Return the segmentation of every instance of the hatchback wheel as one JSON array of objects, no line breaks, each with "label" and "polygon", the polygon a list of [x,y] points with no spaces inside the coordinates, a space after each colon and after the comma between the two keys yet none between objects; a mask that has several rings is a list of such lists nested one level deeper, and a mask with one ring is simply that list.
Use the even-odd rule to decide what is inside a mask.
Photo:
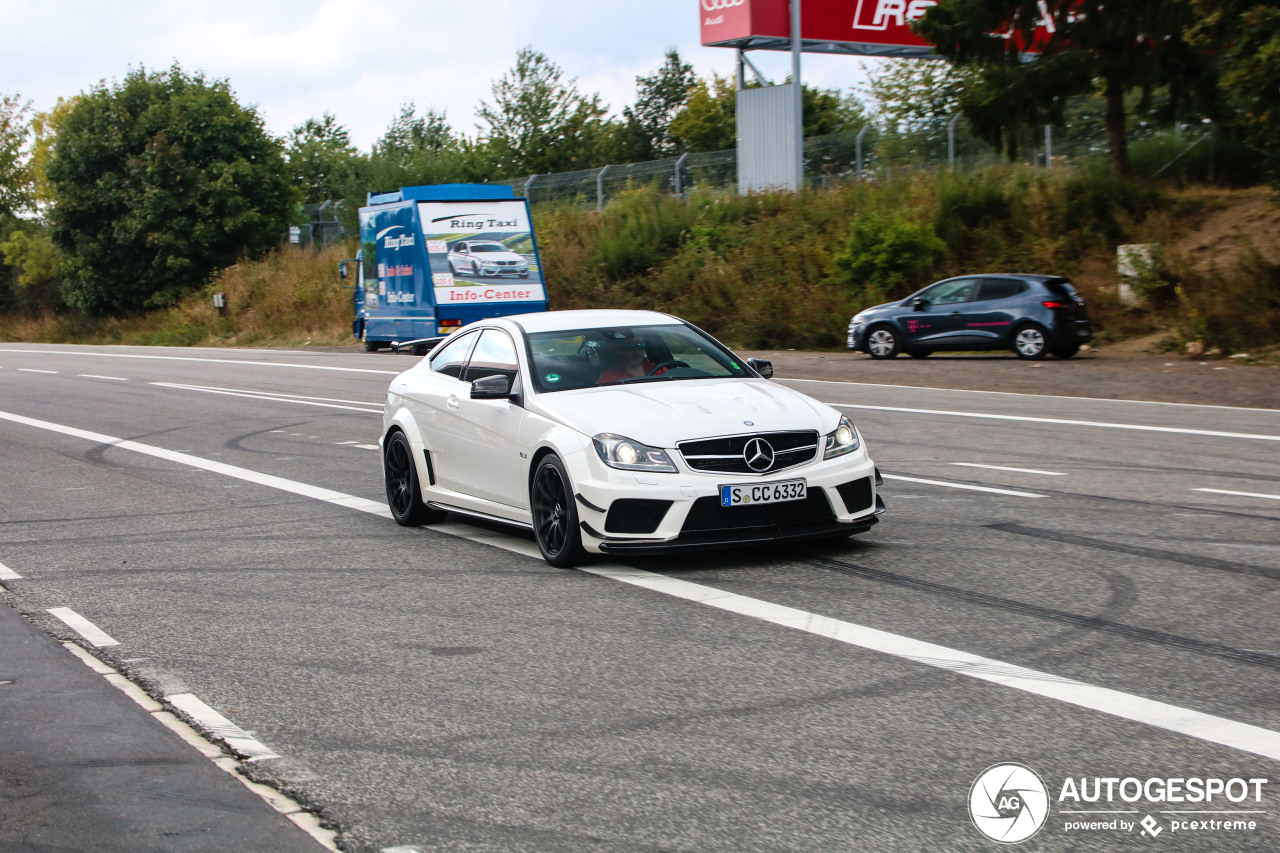
[{"label": "hatchback wheel", "polygon": [[398,431],[391,434],[386,440],[383,453],[385,485],[389,508],[395,521],[402,526],[413,526],[442,521],[448,513],[441,510],[431,509],[423,502],[411,446],[405,434]]},{"label": "hatchback wheel", "polygon": [[544,558],[552,566],[566,568],[575,565],[587,557],[582,545],[571,481],[563,463],[556,455],[548,455],[541,460],[531,482],[531,507],[536,541]]},{"label": "hatchback wheel", "polygon": [[867,350],[873,359],[886,359],[895,357],[900,349],[900,342],[897,334],[890,326],[877,326],[868,333]]},{"label": "hatchback wheel", "polygon": [[1014,349],[1018,356],[1025,359],[1034,360],[1044,359],[1048,352],[1048,340],[1046,330],[1041,326],[1034,324],[1027,324],[1016,330],[1014,337]]}]

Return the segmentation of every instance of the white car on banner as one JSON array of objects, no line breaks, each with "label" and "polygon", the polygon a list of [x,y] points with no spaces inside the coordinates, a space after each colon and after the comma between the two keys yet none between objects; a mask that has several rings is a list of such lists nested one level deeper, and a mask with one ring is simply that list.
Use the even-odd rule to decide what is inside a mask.
[{"label": "white car on banner", "polygon": [[391,381],[384,412],[383,465],[387,496],[393,518],[403,526],[436,523],[450,513],[532,529],[543,557],[554,566],[571,566],[593,553],[629,555],[757,543],[846,537],[870,529],[884,508],[875,490],[880,477],[854,424],[839,411],[768,379],[773,370],[767,361],[744,360],[700,330],[676,318],[655,312],[598,310],[526,314],[480,321],[455,332],[426,358]]},{"label": "white car on banner", "polygon": [[455,275],[491,276],[514,275],[523,278],[529,278],[529,265],[527,259],[498,242],[487,240],[467,240],[456,242],[448,253],[448,263],[450,271]]}]

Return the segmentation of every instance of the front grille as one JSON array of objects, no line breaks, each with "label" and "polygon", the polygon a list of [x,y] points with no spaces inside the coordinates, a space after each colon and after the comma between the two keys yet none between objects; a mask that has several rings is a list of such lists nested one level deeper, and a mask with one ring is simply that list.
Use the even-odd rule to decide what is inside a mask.
[{"label": "front grille", "polygon": [[[817,431],[796,431],[752,434],[682,442],[676,444],[687,465],[693,470],[717,473],[752,474],[766,474],[803,464],[815,458],[819,444]],[[768,443],[774,454],[773,464],[758,470],[749,466],[744,455],[748,444],[757,438]]]},{"label": "front grille", "polygon": [[823,488],[810,489],[806,500],[723,508],[718,497],[710,496],[697,499],[690,510],[681,531],[681,539],[689,536],[721,534],[732,531],[740,533],[753,530],[783,532],[793,528],[834,521],[834,514]]}]

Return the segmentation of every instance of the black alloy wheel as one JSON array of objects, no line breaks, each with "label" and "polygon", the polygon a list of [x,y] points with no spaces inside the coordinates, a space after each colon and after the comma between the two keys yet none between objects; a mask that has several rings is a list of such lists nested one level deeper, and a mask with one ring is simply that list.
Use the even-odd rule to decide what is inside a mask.
[{"label": "black alloy wheel", "polygon": [[898,335],[891,326],[882,325],[874,327],[869,331],[867,341],[867,351],[873,359],[887,359],[895,357],[901,349],[901,343]]},{"label": "black alloy wheel", "polygon": [[547,455],[539,463],[531,484],[531,505],[535,536],[540,550],[546,562],[555,567],[568,568],[584,560],[587,556],[581,542],[576,509],[570,479],[562,462],[556,455]]},{"label": "black alloy wheel", "polygon": [[1017,355],[1021,358],[1031,360],[1043,360],[1048,353],[1049,349],[1049,342],[1046,330],[1037,324],[1029,323],[1018,328],[1014,333],[1014,348]]},{"label": "black alloy wheel", "polygon": [[443,520],[447,512],[431,509],[423,502],[415,465],[413,461],[411,445],[403,432],[396,431],[386,439],[383,456],[385,485],[389,508],[395,521],[401,526],[416,526]]}]

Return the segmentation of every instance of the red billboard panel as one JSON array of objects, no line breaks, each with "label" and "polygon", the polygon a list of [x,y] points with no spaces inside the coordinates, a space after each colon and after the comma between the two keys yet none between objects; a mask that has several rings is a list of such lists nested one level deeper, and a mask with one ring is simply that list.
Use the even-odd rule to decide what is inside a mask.
[{"label": "red billboard panel", "polygon": [[[917,55],[930,53],[931,44],[910,31],[910,24],[922,16],[940,0],[802,0],[802,39],[806,50],[822,52]],[[698,0],[702,44],[710,46],[728,46],[753,49],[787,49],[781,42],[790,38],[790,0]],[[1044,19],[1033,43],[1041,41],[1052,28],[1052,20]]]}]

